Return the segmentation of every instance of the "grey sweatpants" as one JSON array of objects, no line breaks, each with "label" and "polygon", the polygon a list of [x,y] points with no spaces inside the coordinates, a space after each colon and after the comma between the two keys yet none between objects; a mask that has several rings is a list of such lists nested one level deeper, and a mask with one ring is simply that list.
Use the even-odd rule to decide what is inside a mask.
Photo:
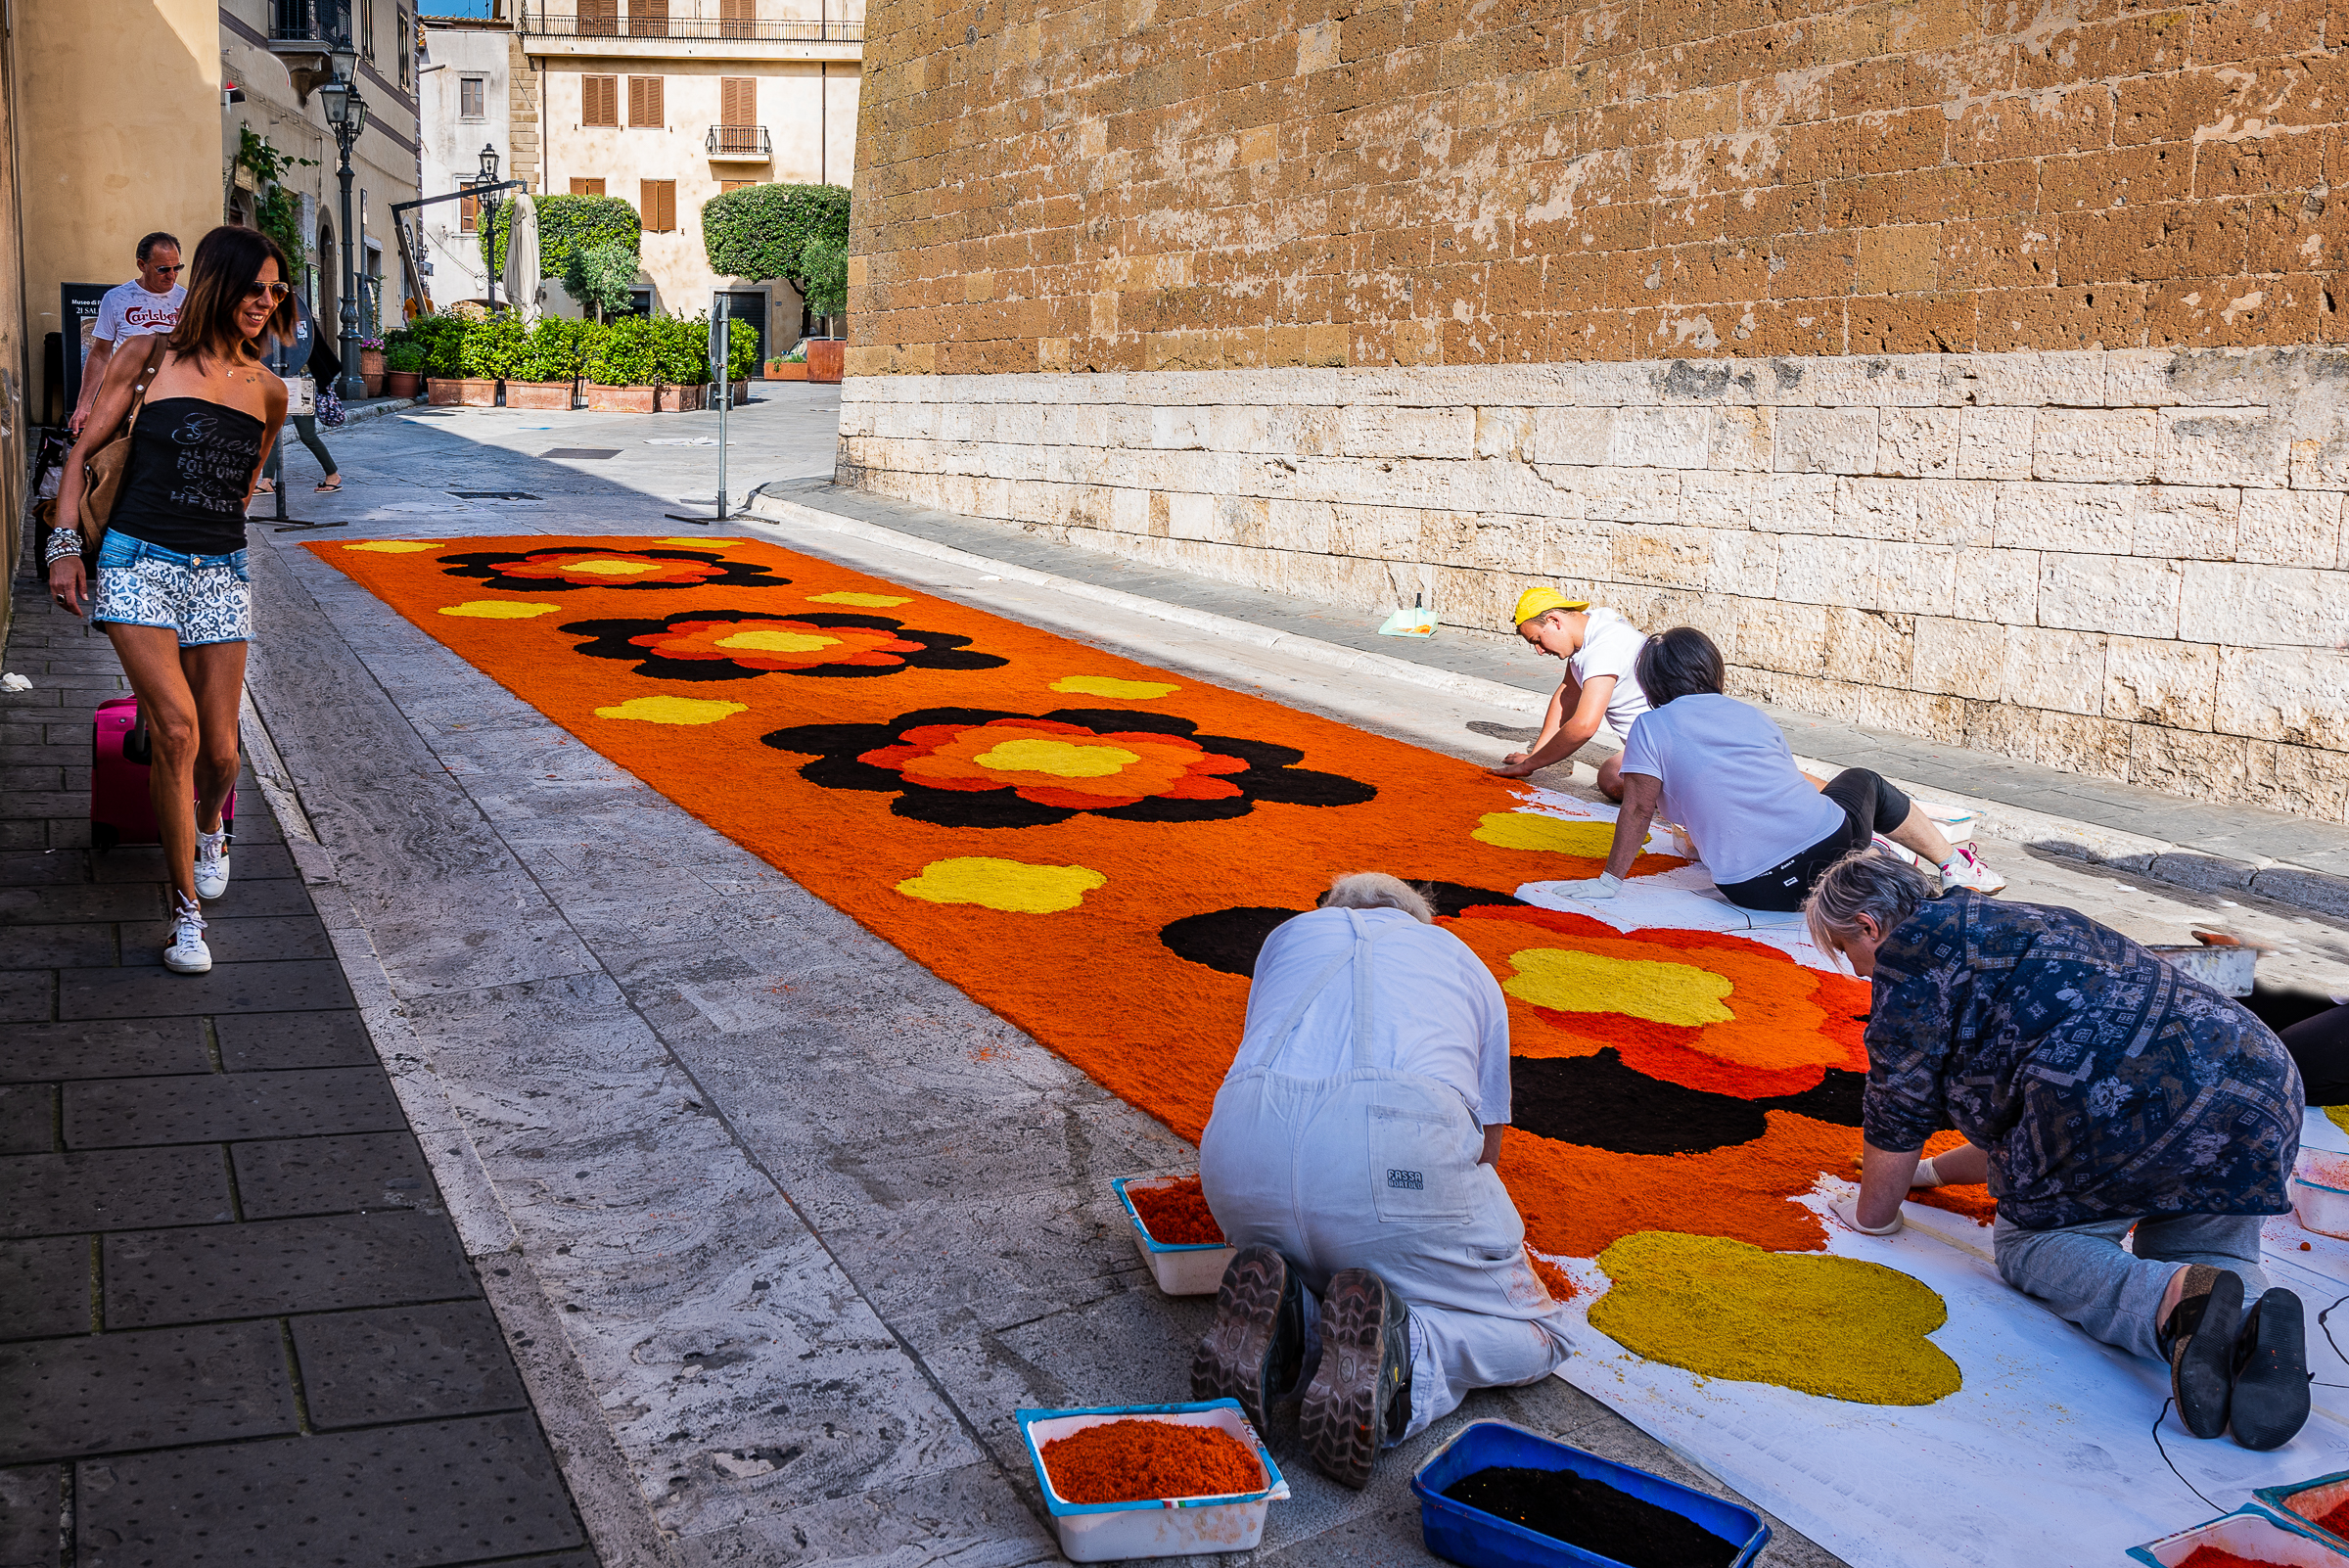
[{"label": "grey sweatpants", "polygon": [[[2270,1286],[2261,1267],[2261,1215],[2115,1219],[2046,1230],[2024,1229],[2000,1217],[1994,1228],[1994,1255],[2001,1273],[2009,1284],[2040,1301],[2096,1339],[2149,1359],[2160,1360],[2158,1312],[2161,1299],[2179,1265],[2201,1264],[2235,1272],[2243,1279],[2246,1306]],[[2133,1224],[2137,1227],[2133,1253],[2120,1245]]]}]

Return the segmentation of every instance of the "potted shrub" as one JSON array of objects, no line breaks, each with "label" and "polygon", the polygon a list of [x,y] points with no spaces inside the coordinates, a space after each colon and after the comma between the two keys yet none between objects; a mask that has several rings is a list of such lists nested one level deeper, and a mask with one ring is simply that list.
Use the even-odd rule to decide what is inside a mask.
[{"label": "potted shrub", "polygon": [[626,316],[607,324],[585,355],[587,405],[590,410],[648,413],[655,411],[655,391],[659,367],[654,322],[642,316]]},{"label": "potted shrub", "polygon": [[373,398],[383,395],[386,373],[386,346],[384,340],[377,338],[367,338],[360,341],[360,370],[366,397]]},{"label": "potted shrub", "polygon": [[434,405],[454,405],[460,401],[458,382],[462,375],[462,347],[469,321],[454,314],[418,316],[408,329],[415,343],[422,347],[430,400]]},{"label": "potted shrub", "polygon": [[390,346],[385,352],[385,392],[392,397],[413,398],[421,394],[426,354],[422,346],[412,341]]},{"label": "potted shrub", "polygon": [[466,323],[460,339],[459,360],[462,374],[457,383],[459,403],[463,406],[488,407],[497,405],[499,387],[518,358],[527,340],[527,330],[517,316],[508,310]]},{"label": "potted shrub", "polygon": [[505,385],[506,407],[539,410],[568,410],[573,406],[577,377],[580,322],[548,315],[534,325],[509,361]]},{"label": "potted shrub", "polygon": [[781,358],[768,360],[766,368],[766,376],[768,380],[805,381],[808,379],[806,362],[807,341],[804,340]]},{"label": "potted shrub", "polygon": [[[807,309],[825,320],[828,334],[833,320],[848,308],[848,248],[845,237],[820,234],[810,238],[802,252],[802,269],[806,280],[802,295]],[[809,382],[838,384],[843,378],[846,343],[828,336],[808,343],[806,358]]]},{"label": "potted shrub", "polygon": [[740,407],[749,403],[749,383],[758,370],[758,332],[748,322],[730,319],[728,325],[727,351],[727,372],[731,387],[733,406]]},{"label": "potted shrub", "polygon": [[661,318],[653,323],[658,367],[656,404],[657,412],[695,412],[707,407],[710,371],[708,360],[709,324],[705,314],[691,319],[673,316]]}]

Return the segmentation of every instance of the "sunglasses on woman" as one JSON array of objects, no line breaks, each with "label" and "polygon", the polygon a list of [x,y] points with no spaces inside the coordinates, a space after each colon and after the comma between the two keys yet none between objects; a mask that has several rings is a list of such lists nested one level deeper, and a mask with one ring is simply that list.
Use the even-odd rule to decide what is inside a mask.
[{"label": "sunglasses on woman", "polygon": [[265,297],[272,305],[283,301],[292,292],[292,284],[282,281],[254,282],[249,286],[244,294],[247,300]]}]

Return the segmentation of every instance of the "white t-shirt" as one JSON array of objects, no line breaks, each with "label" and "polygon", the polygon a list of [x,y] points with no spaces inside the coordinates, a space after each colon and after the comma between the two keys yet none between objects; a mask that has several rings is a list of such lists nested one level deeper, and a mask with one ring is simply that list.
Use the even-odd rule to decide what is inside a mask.
[{"label": "white t-shirt", "polygon": [[93,328],[93,340],[118,345],[124,338],[168,333],[174,327],[186,297],[185,287],[176,284],[163,296],[151,293],[135,278],[106,293]]},{"label": "white t-shirt", "polygon": [[1633,727],[1622,757],[1622,772],[1658,778],[1662,787],[1659,816],[1683,826],[1717,884],[1744,882],[1823,840],[1847,825],[1845,810],[1815,788],[1801,772],[1779,728],[1756,708],[1721,694],[1701,693],[1681,697],[1642,715]]},{"label": "white t-shirt", "polygon": [[[1371,950],[1372,1064],[1434,1079],[1455,1088],[1480,1126],[1508,1123],[1511,1115],[1508,1018],[1505,997],[1487,966],[1453,934],[1394,909],[1356,910],[1378,939]],[[1267,1065],[1281,1041],[1271,1038],[1298,998],[1355,941],[1348,910],[1319,908],[1276,927],[1258,956],[1248,1001],[1244,1034],[1231,1073]],[[1304,1013],[1273,1070],[1305,1079],[1333,1077],[1353,1070],[1354,978],[1350,964],[1335,975]]]},{"label": "white t-shirt", "polygon": [[1616,682],[1602,719],[1600,733],[1609,736],[1619,746],[1624,744],[1635,721],[1651,708],[1635,674],[1635,662],[1646,640],[1645,634],[1609,608],[1589,609],[1583,646],[1567,662],[1571,676],[1580,686],[1598,676],[1616,676]]}]

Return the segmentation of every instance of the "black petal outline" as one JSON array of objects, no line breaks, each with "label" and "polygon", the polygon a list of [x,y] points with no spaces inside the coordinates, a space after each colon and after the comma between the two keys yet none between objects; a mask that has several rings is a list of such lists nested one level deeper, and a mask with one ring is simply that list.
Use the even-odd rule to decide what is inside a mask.
[{"label": "black petal outline", "polygon": [[771,575],[771,569],[759,562],[732,558],[717,552],[669,549],[641,549],[616,543],[608,547],[612,553],[637,555],[653,559],[689,560],[725,567],[718,576],[690,582],[614,582],[576,583],[554,579],[512,579],[503,574],[502,565],[561,553],[590,553],[596,546],[553,545],[523,552],[485,551],[451,555],[435,558],[447,576],[480,578],[486,586],[519,592],[561,591],[589,588],[609,588],[628,591],[674,590],[716,587],[766,588],[790,585],[793,579]]},{"label": "black petal outline", "polygon": [[[638,620],[601,620],[565,623],[558,630],[591,638],[573,651],[590,657],[638,661],[633,673],[666,681],[739,680],[771,674],[839,677],[890,676],[907,669],[971,670],[1000,668],[1010,661],[1000,657],[964,651],[971,638],[954,634],[908,628],[893,619],[868,615],[823,613],[790,614],[722,608],[678,611],[665,618]],[[654,654],[628,639],[665,630],[681,622],[730,618],[739,622],[788,622],[822,627],[855,627],[888,630],[899,640],[920,642],[923,651],[902,656],[897,666],[813,666],[799,669],[767,669],[721,660],[680,660]]]}]

